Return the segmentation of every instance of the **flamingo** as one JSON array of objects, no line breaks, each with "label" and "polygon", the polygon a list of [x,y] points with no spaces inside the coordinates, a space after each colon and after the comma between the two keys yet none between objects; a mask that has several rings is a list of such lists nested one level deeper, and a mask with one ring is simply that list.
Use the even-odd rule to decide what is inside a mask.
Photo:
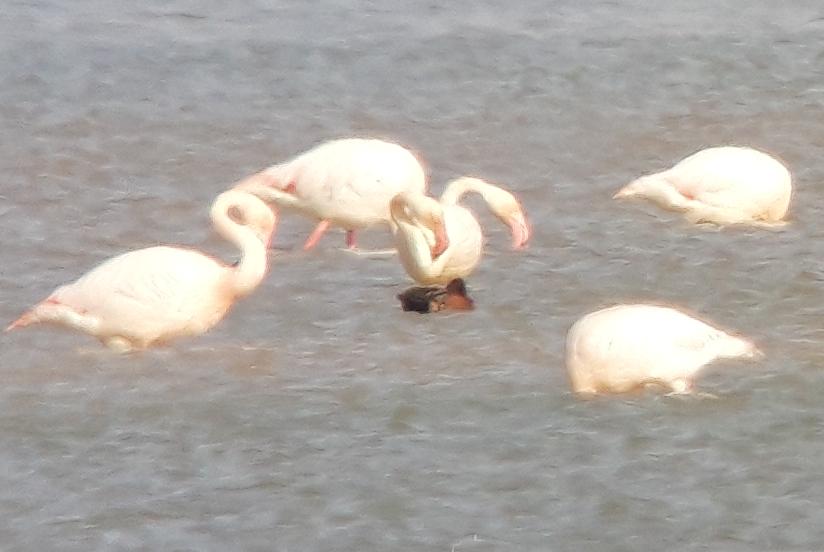
[{"label": "flamingo", "polygon": [[667,209],[683,212],[689,221],[695,223],[709,222],[720,226],[734,224],[747,224],[770,227],[781,226],[788,209],[792,192],[791,173],[782,163],[770,155],[751,148],[726,146],[704,149],[684,159],[668,170],[639,178],[630,183],[615,194],[614,198],[638,197],[648,199]]},{"label": "flamingo", "polygon": [[445,284],[456,278],[465,278],[472,273],[482,257],[483,239],[480,225],[470,210],[458,204],[463,195],[469,192],[476,192],[482,196],[493,213],[512,230],[513,246],[517,249],[525,247],[531,233],[522,207],[511,193],[477,178],[461,177],[450,182],[439,201],[420,193],[403,192],[395,196],[390,203],[390,211],[395,242],[402,264],[409,275],[417,282],[424,285]]},{"label": "flamingo", "polygon": [[258,287],[267,272],[267,248],[276,224],[275,214],[266,204],[251,194],[238,191],[227,191],[218,196],[211,207],[211,218],[217,231],[241,250],[242,256],[239,264],[228,266],[201,252],[177,246],[157,246],[128,252],[105,261],[74,282],[59,288],[7,327],[6,331],[39,323],[56,323],[94,336],[111,349],[121,352],[129,352],[168,342],[177,337],[199,335],[209,330],[223,318],[236,300],[248,295]]},{"label": "flamingo", "polygon": [[736,337],[672,308],[645,304],[622,304],[591,313],[578,320],[568,332],[566,343],[566,365],[575,393],[592,394],[605,392],[622,393],[653,384],[669,387],[673,393],[688,393],[692,391],[696,374],[707,364],[718,358],[755,358],[763,356],[753,343],[741,337]]},{"label": "flamingo", "polygon": [[389,202],[396,194],[404,191],[426,193],[426,179],[424,170],[417,158],[407,149],[397,144],[377,139],[348,138],[332,140],[321,144],[284,163],[271,166],[238,182],[234,188],[251,192],[265,201],[298,211],[320,221],[304,244],[304,251],[313,248],[331,225],[343,227],[346,231],[346,244],[349,249],[356,249],[356,231],[381,223],[389,224]]}]

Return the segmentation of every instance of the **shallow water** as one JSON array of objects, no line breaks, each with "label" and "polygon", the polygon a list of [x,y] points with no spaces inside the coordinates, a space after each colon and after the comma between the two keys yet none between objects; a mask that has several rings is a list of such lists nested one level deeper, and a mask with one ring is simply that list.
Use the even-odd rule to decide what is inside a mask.
[{"label": "shallow water", "polygon": [[[3,334],[0,356],[0,541],[7,550],[456,550],[819,549],[822,543],[824,375],[821,371],[824,201],[821,196],[824,90],[824,13],[819,2],[698,1],[682,7],[625,1],[528,1],[505,7],[484,1],[410,6],[395,10],[373,2],[214,2],[71,2],[7,1],[0,19],[0,173],[0,318],[11,321],[25,308],[110,255],[158,243],[184,243],[230,258],[236,254],[210,231],[206,212],[212,198],[238,178],[335,136],[382,136],[411,146],[426,160],[435,193],[452,176],[473,173],[518,191],[533,221],[534,237],[526,253],[510,252],[507,232],[473,200],[489,239],[486,258],[468,283],[478,308],[473,313],[427,317],[401,312],[393,296],[409,283],[395,257],[361,258],[342,251],[343,233],[331,234],[310,254],[299,250],[313,222],[286,214],[278,231],[270,275],[257,293],[206,336],[140,355],[115,357],[86,336],[45,328]],[[563,365],[563,339],[574,319],[603,306],[632,299],[674,303],[753,338],[768,355],[761,363],[718,362],[698,381],[702,394],[682,399],[651,394],[580,401],[571,395]],[[786,160],[798,186],[785,231],[695,228],[647,204],[609,200],[619,186],[641,173],[658,170],[703,147],[729,143],[757,146]],[[378,229],[362,236],[366,246],[388,247],[387,232]]]}]

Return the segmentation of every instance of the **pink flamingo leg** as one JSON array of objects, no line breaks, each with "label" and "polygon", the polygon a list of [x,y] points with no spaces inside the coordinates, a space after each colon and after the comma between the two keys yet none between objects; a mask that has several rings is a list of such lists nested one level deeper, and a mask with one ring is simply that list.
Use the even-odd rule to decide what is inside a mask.
[{"label": "pink flamingo leg", "polygon": [[352,249],[357,249],[356,240],[356,235],[354,230],[346,230],[346,240],[347,248]]},{"label": "pink flamingo leg", "polygon": [[321,220],[311,234],[303,246],[303,250],[309,250],[313,248],[318,242],[330,225],[330,221],[326,220]]}]

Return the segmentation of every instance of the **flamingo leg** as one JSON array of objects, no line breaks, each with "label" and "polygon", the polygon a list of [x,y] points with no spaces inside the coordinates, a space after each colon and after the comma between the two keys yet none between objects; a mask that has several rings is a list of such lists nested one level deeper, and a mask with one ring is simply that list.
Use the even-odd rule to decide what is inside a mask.
[{"label": "flamingo leg", "polygon": [[356,249],[357,245],[356,244],[356,235],[354,230],[346,230],[346,244],[348,249]]},{"label": "flamingo leg", "polygon": [[303,250],[309,250],[313,248],[318,242],[327,229],[329,228],[330,224],[330,220],[321,220],[312,232],[303,247]]}]

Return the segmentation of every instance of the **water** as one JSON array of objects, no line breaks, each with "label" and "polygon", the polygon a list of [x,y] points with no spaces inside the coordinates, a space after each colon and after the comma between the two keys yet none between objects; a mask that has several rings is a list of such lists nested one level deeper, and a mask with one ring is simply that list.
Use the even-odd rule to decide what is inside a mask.
[{"label": "water", "polygon": [[[241,177],[334,136],[382,136],[412,146],[427,162],[434,193],[454,175],[475,174],[518,191],[535,227],[527,253],[510,252],[508,235],[474,200],[489,241],[485,259],[468,284],[479,308],[469,315],[420,316],[401,312],[393,296],[409,282],[395,258],[364,259],[341,251],[343,234],[332,233],[310,254],[298,249],[314,223],[287,215],[278,231],[271,273],[258,292],[208,335],[140,355],[115,357],[86,336],[45,328],[3,334],[0,359],[0,543],[8,550],[610,550],[679,549],[691,550],[818,549],[824,541],[821,347],[824,211],[820,196],[824,57],[824,13],[819,2],[703,1],[667,6],[625,1],[413,4],[393,10],[378,2],[86,2],[18,1],[5,2],[0,20],[0,174],[0,318],[7,320],[112,254],[159,243],[183,243],[232,259],[237,254],[210,231],[206,211],[213,197]],[[563,338],[577,317],[608,304],[632,299],[676,303],[754,339],[769,356],[761,363],[718,362],[698,380],[702,395],[684,398],[644,395],[580,401],[571,394],[563,365]],[[797,188],[787,230],[696,229],[654,206],[608,199],[624,183],[709,145],[748,144],[777,154],[792,167]],[[386,231],[364,234],[366,246],[388,247]]]}]

